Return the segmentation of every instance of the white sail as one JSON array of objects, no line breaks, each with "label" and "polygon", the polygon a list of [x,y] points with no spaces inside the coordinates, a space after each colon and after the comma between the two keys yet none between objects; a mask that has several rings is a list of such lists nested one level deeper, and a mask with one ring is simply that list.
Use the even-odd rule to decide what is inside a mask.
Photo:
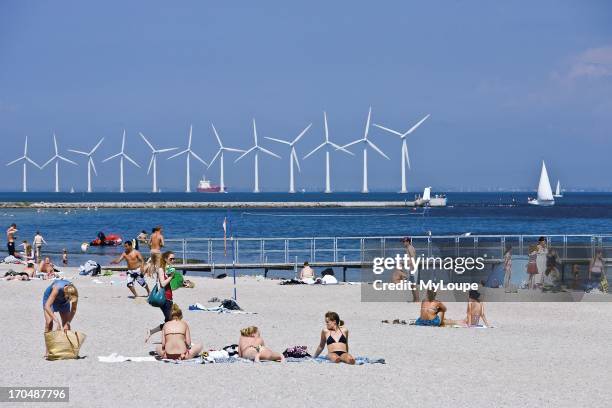
[{"label": "white sail", "polygon": [[541,174],[537,194],[537,199],[539,202],[546,201],[554,201],[551,185],[549,179],[545,165],[543,160]]},{"label": "white sail", "polygon": [[555,196],[561,196],[561,193],[560,182],[558,179],[556,187]]},{"label": "white sail", "polygon": [[429,201],[431,198],[431,187],[425,187],[423,194],[423,195],[422,199],[425,201]]}]

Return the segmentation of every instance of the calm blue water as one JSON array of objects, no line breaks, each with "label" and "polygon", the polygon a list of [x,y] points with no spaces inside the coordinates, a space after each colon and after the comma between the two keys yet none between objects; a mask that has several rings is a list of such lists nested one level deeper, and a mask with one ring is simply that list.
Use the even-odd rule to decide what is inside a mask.
[{"label": "calm blue water", "polygon": [[[313,237],[395,235],[425,235],[429,230],[434,235],[459,234],[469,232],[476,234],[612,234],[612,193],[568,193],[553,207],[546,208],[526,205],[527,193],[448,193],[449,206],[445,208],[419,209],[394,208],[376,209],[217,210],[202,209],[186,210],[79,210],[75,211],[18,209],[14,210],[0,210],[0,221],[5,227],[14,222],[19,228],[18,238],[31,241],[38,228],[50,244],[49,251],[57,253],[64,247],[71,253],[71,263],[81,262],[84,255],[78,256],[80,243],[94,239],[98,231],[121,234],[124,239],[135,237],[143,228],[148,231],[156,224],[164,225],[166,238],[201,237],[223,237],[222,223],[225,216],[229,217],[234,237]],[[118,194],[114,193],[72,194],[34,193],[0,193],[0,201],[275,201],[399,200],[413,198],[412,193],[405,196],[393,193],[376,193],[367,195],[346,193],[331,194],[235,193],[231,194],[137,193]],[[103,262],[120,250],[116,248],[98,249],[93,252],[103,256]]]}]

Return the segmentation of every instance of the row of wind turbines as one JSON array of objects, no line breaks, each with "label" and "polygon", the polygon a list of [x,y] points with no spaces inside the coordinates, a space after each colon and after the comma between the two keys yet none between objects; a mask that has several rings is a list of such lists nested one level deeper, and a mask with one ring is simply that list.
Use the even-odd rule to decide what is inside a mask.
[{"label": "row of wind turbines", "polygon": [[[281,160],[279,155],[263,147],[259,143],[255,118],[252,120],[254,145],[247,150],[228,147],[224,145],[215,126],[211,124],[218,146],[216,153],[208,163],[192,150],[193,126],[190,126],[187,148],[166,158],[173,159],[185,155],[186,165],[186,192],[191,192],[191,159],[193,158],[209,168],[218,160],[220,167],[220,191],[226,191],[224,176],[224,153],[242,153],[234,162],[239,161],[251,154],[254,156],[254,192],[259,194],[259,152]],[[348,148],[352,146],[361,146],[363,150],[363,178],[362,193],[368,193],[368,147],[386,159],[391,160],[369,137],[372,111],[370,106],[367,118],[363,137],[342,146],[330,141],[327,113],[323,111],[324,127],[324,141],[303,157],[303,161],[321,150],[325,151],[325,193],[331,193],[331,153],[338,151],[354,156]],[[50,165],[55,164],[55,192],[60,192],[60,163],[64,162],[73,165],[78,163],[61,155],[58,148],[57,137],[53,133],[54,155],[41,166],[28,156],[28,139],[26,135],[23,156],[9,162],[7,166],[21,163],[23,167],[23,182],[22,191],[27,193],[27,165],[29,164],[41,170]],[[407,137],[431,116],[428,114],[403,133],[388,127],[377,124],[372,125],[401,138],[401,193],[406,193],[406,167],[410,168]],[[292,140],[268,137],[264,138],[289,147],[289,193],[295,193],[295,166],[301,172],[296,146],[312,126],[311,122]],[[147,174],[152,174],[152,192],[158,192],[157,177],[158,160],[159,155],[176,151],[178,147],[157,148],[140,132],[139,134],[151,151]],[[125,192],[124,177],[125,161],[140,169],[139,164],[126,153],[126,133],[124,129],[122,137],[121,150],[117,153],[102,160],[102,163],[117,159],[119,163],[119,192]],[[92,179],[94,175],[98,175],[93,157],[105,139],[101,138],[90,151],[68,149],[68,151],[85,157],[87,161],[87,193],[93,192]]]}]

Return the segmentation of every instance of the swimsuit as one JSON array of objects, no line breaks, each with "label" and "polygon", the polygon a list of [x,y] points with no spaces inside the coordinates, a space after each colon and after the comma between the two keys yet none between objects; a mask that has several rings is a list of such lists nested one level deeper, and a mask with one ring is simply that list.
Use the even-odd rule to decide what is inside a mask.
[{"label": "swimsuit", "polygon": [[71,308],[70,302],[65,298],[64,291],[65,286],[73,284],[69,281],[65,280],[57,280],[48,287],[45,291],[43,297],[42,303],[44,307],[54,287],[58,289],[58,293],[55,300],[51,306],[52,311],[55,312],[65,313],[70,312]]},{"label": "swimsuit", "polygon": [[423,319],[419,318],[416,320],[415,325],[422,326],[440,326],[441,322],[440,318],[437,314],[434,319],[428,320]]},{"label": "swimsuit", "polygon": [[[347,344],[347,340],[345,336],[342,332],[340,329],[341,334],[340,338],[336,341],[331,335],[331,331],[330,334],[327,338],[326,343],[329,347],[330,344],[338,343],[342,343]],[[346,351],[330,351],[332,352],[338,356],[342,356],[344,354],[348,352]]]},{"label": "swimsuit", "polygon": [[12,241],[7,243],[8,252],[9,256],[14,256],[15,254],[15,245],[14,241]]},{"label": "swimsuit", "polygon": [[146,285],[146,280],[144,279],[144,275],[140,268],[136,269],[130,270],[127,271],[127,287],[133,287],[134,285],[134,281],[136,281],[143,287],[147,286]]}]

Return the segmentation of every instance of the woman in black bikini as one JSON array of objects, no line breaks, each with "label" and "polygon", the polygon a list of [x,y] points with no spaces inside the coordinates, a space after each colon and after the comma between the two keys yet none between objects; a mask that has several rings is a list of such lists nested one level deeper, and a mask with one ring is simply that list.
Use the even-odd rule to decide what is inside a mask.
[{"label": "woman in black bikini", "polygon": [[330,311],[325,314],[325,322],[326,326],[321,332],[321,340],[314,356],[315,358],[319,356],[327,344],[328,353],[328,357],[331,362],[338,363],[342,362],[348,364],[355,364],[355,358],[349,354],[348,341],[349,332],[344,327],[344,322],[340,319],[338,314]]}]

